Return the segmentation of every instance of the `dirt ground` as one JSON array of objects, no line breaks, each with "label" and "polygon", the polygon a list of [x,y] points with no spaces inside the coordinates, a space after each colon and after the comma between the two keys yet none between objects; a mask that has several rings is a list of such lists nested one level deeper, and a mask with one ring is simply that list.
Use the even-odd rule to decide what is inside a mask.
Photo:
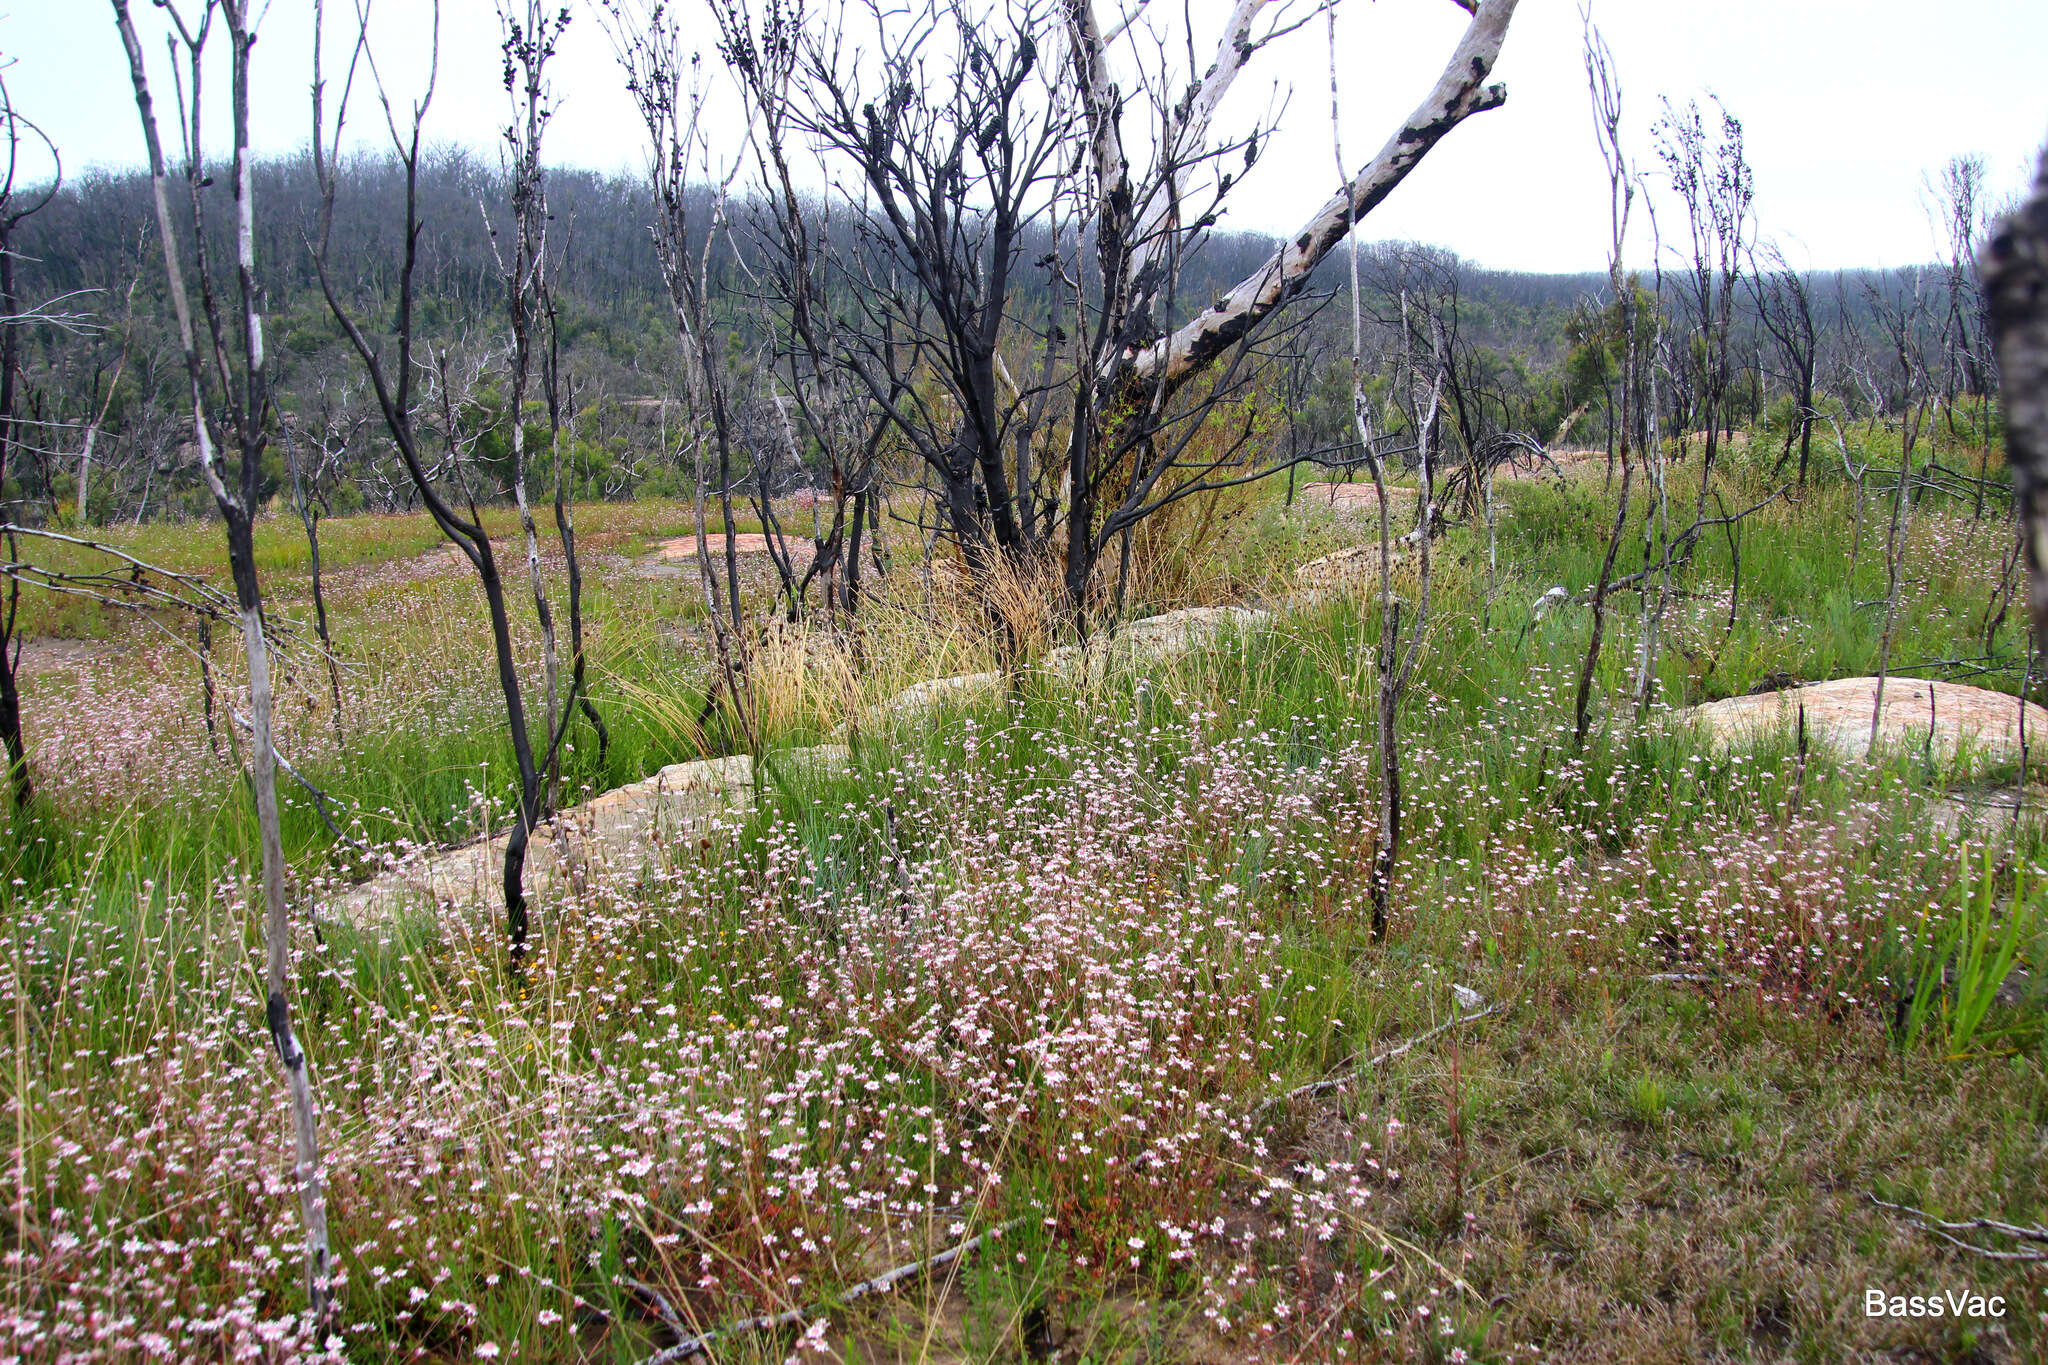
[{"label": "dirt ground", "polygon": [[[658,542],[655,548],[660,558],[665,561],[685,560],[694,556],[697,548],[695,535],[690,535]],[[760,533],[737,533],[733,549],[740,554],[765,553],[769,548],[767,537]],[[722,555],[726,549],[726,536],[722,533],[711,533],[706,536],[707,551],[715,555]]]},{"label": "dirt ground", "polygon": [[55,637],[34,637],[22,641],[20,659],[17,667],[18,675],[24,678],[32,677],[55,671],[77,670],[111,658],[119,653],[119,646],[110,641],[74,639]]}]

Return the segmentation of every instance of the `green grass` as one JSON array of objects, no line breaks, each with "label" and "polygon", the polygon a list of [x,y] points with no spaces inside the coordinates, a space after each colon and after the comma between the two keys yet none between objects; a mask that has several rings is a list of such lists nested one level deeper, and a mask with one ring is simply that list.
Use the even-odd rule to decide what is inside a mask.
[{"label": "green grass", "polygon": [[[1703,861],[1688,837],[1728,822],[1779,825],[1794,781],[1790,749],[1703,758],[1683,734],[1599,736],[1583,759],[1567,761],[1563,689],[1535,708],[1506,685],[1536,673],[1546,637],[1513,647],[1466,624],[1433,647],[1411,728],[1408,782],[1415,818],[1394,935],[1383,948],[1367,942],[1360,922],[1276,893],[1255,839],[1240,841],[1228,875],[1263,898],[1293,977],[1274,1090],[1306,1082],[1447,1017],[1446,976],[1509,1003],[1509,1014],[1390,1065],[1354,1096],[1292,1113],[1279,1150],[1307,1162],[1348,1159],[1393,1116],[1404,1124],[1393,1148],[1403,1173],[1369,1222],[1347,1227],[1312,1264],[1377,1272],[1405,1304],[1439,1290],[1438,1315],[1455,1329],[1441,1340],[1400,1314],[1339,1319],[1388,1332],[1391,1353],[1438,1358],[1455,1341],[1481,1359],[1527,1358],[1526,1348],[1581,1360],[1832,1359],[1879,1348],[2023,1359],[2039,1340],[2039,1288],[2022,1270],[1972,1259],[1906,1230],[1867,1199],[1920,1191],[1913,1202],[2038,1222],[2048,1195],[2037,1168],[2017,1172],[2048,1099],[2039,1005],[1994,1008],[1999,1029],[2018,1029],[2005,1060],[1953,1059],[1893,1034],[1890,1004],[1912,980],[1906,953],[1876,953],[1848,964],[1866,999],[1845,1009],[1819,992],[1789,1006],[1730,973],[1726,985],[1646,984],[1639,978],[1663,962],[1638,930],[1607,931],[1568,949],[1483,901],[1472,864],[1505,834],[1521,840],[1533,862],[1590,865],[1628,848],[1673,877]],[[877,808],[906,760],[1009,780],[1025,752],[1097,749],[1138,734],[1163,792],[1190,755],[1171,735],[1204,711],[1217,741],[1250,722],[1296,766],[1324,764],[1370,710],[1359,641],[1376,634],[1371,613],[1334,604],[1178,667],[1112,686],[1091,704],[1029,687],[1007,710],[981,710],[972,753],[961,725],[901,731],[864,772],[778,802],[774,818],[797,823],[846,886],[880,877],[885,848],[830,813]],[[1914,894],[1939,909],[1954,866],[1930,856],[1911,809],[1927,785],[1914,764],[1858,774],[1815,755],[1803,791],[1811,810],[1874,803],[1886,812],[1828,910],[1902,892],[1908,900],[1880,923],[1911,923]],[[1073,1343],[1112,1359],[1192,1359],[1186,1296],[1167,1295],[1102,1343],[1095,1313],[1108,1285],[1069,1290],[1060,1317]],[[1863,1284],[1914,1284],[1932,1277],[2005,1294],[2024,1309],[2000,1324],[1873,1324],[1859,1318]],[[1446,1264],[1470,1289],[1447,1293]],[[1455,1153],[1448,1113],[1461,1115]]]},{"label": "green grass", "polygon": [[[867,1359],[1166,1361],[1232,1358],[1635,1361],[2037,1358],[2046,1339],[2039,1276],[1912,1231],[1871,1196],[1949,1216],[2042,1220],[2048,1048],[2039,1000],[1986,1001],[1979,987],[2012,961],[2041,970],[2048,929],[2009,910],[2010,866],[2043,860],[2032,831],[1986,875],[1927,832],[1923,805],[1953,779],[1906,756],[1868,769],[1774,742],[1719,754],[1682,727],[1630,724],[1636,597],[1617,597],[1598,681],[1601,721],[1582,753],[1569,733],[1587,609],[1525,625],[1526,605],[1553,583],[1590,588],[1610,511],[1595,483],[1504,488],[1503,579],[1489,599],[1482,536],[1460,527],[1441,542],[1433,619],[1403,721],[1407,820],[1390,936],[1372,941],[1362,898],[1373,829],[1374,595],[1335,595],[1200,654],[1074,691],[1029,672],[1003,700],[860,734],[848,772],[780,762],[739,830],[658,850],[649,868],[542,898],[533,966],[512,972],[494,924],[465,914],[356,927],[332,921],[297,961],[294,998],[323,1089],[351,1356],[454,1360],[518,1338],[522,1359],[643,1359],[671,1339],[642,1283],[703,1324],[833,1298],[864,1276],[1013,1218],[1017,1231],[943,1274],[831,1314],[834,1349]],[[179,1247],[175,1289],[140,1289],[103,1262],[46,1272],[97,1312],[210,1313],[242,1294],[272,1318],[296,1304],[289,1189],[240,1194],[284,1149],[256,995],[246,799],[228,783],[86,811],[55,805],[8,828],[5,1090],[18,1104],[12,1158],[31,1196],[9,1235],[44,1256],[60,1224],[138,1227]],[[337,631],[380,699],[428,677],[451,704],[386,728],[363,722],[308,772],[376,838],[445,839],[478,825],[476,794],[503,802],[508,750],[474,669],[436,669],[480,638],[470,587],[366,579],[337,589]],[[1816,680],[1872,667],[1882,534],[1848,578],[1847,494],[1823,485],[1744,529],[1741,610],[1726,630],[1727,542],[1710,537],[1682,575],[1658,678],[1667,705],[1738,693],[1777,670]],[[614,736],[604,765],[579,737],[570,787],[604,788],[696,752],[688,590],[607,570],[591,588],[596,689]],[[1975,656],[2005,530],[1932,503],[1919,513],[1894,661]],[[959,1209],[883,1217],[791,1191],[804,1171],[861,1186],[881,1161],[978,1194]],[[1995,1324],[1864,1319],[1865,1286],[2005,1293],[2015,1312]],[[585,538],[623,556],[675,526],[673,507],[583,512]],[[336,562],[368,570],[419,553],[415,526],[335,527]],[[286,839],[299,883],[337,867],[334,840],[294,791]],[[1958,993],[1916,992],[1949,1027],[1901,1025],[1898,1003],[1961,947]],[[1128,1042],[1098,1091],[1052,1078],[1098,1035]],[[1375,1067],[1361,1061],[1455,1018],[1454,982],[1500,1007]],[[1194,1134],[1166,1168],[1138,1164],[1161,1111]],[[1160,1098],[1144,1066],[1185,1059],[1173,1082],[1243,1131]],[[1061,1043],[982,1069],[976,1032]],[[115,1182],[103,1167],[147,1130],[164,1156]],[[787,1336],[725,1343],[719,1360],[785,1359]],[[5,1301],[55,1312],[59,1290],[13,1281]],[[1016,1009],[964,1013],[963,998],[999,986]],[[2016,687],[2011,628],[1996,672],[1971,680]],[[293,599],[289,540],[275,541],[280,598]],[[1268,1106],[1293,1088],[1349,1075],[1348,1086]],[[1220,575],[1278,585],[1285,562]],[[809,1238],[796,1288],[777,1258]],[[1729,502],[1766,486],[1736,467]],[[691,1126],[732,1109],[717,1137]]]},{"label": "green grass", "polygon": [[[295,523],[274,517],[260,523],[258,546],[269,609],[296,629],[278,677],[281,748],[306,782],[279,774],[286,859],[305,876],[360,877],[359,845],[448,843],[508,820],[516,793],[514,756],[496,684],[480,590],[466,564],[429,578],[378,576],[380,567],[445,552],[445,542],[425,515],[339,519],[323,524],[322,546],[331,626],[350,701],[342,717],[334,716],[313,632],[306,542]],[[171,707],[157,722],[182,726],[188,750],[169,785],[145,783],[120,800],[80,799],[65,790],[62,772],[42,777],[50,796],[0,830],[0,904],[66,887],[111,902],[124,902],[147,885],[155,896],[201,894],[233,864],[251,863],[257,832],[246,788],[235,779],[226,699],[217,706],[213,732],[199,755],[200,678],[189,624],[159,614],[153,627],[126,610],[91,609],[31,591],[23,601],[28,630],[102,639],[114,650],[151,650]],[[701,600],[673,581],[597,572],[586,590],[584,609],[591,641],[590,690],[611,735],[601,761],[595,732],[580,720],[568,734],[561,779],[571,802],[703,753],[707,737],[676,723],[699,709],[704,677],[665,632],[702,614]],[[681,529],[684,510],[672,504],[578,508],[579,536],[586,555],[638,555],[649,541]],[[510,512],[490,516],[494,531],[513,537],[497,547],[519,646],[527,663],[526,700],[537,750],[541,748],[537,629]],[[221,578],[211,526],[149,526],[106,537],[149,561]],[[66,690],[60,673],[46,692],[30,688],[25,705],[32,744],[41,728],[66,727],[108,703]],[[213,659],[221,689],[230,694],[241,673],[239,637],[226,626],[216,628]],[[566,676],[567,631],[558,572],[553,587]],[[164,645],[166,629],[184,642]]]},{"label": "green grass", "polygon": [[[319,532],[323,572],[330,575],[388,564],[446,549],[450,544],[425,511],[320,519]],[[226,545],[216,520],[192,522],[150,522],[140,526],[116,525],[67,528],[63,534],[111,546],[146,563],[174,572],[204,575],[227,591]],[[573,509],[579,545],[586,555],[611,551],[636,555],[655,540],[687,534],[694,525],[690,506],[670,499],[631,503],[584,503]],[[257,565],[267,600],[288,608],[311,612],[310,553],[303,529],[295,515],[279,504],[257,522],[255,537]],[[24,595],[23,631],[26,635],[101,639],[128,616],[85,601],[32,590]],[[509,591],[524,581],[523,548],[516,510],[489,506],[482,515]],[[104,566],[105,559],[84,548],[30,539],[27,557],[54,569],[73,571]],[[535,513],[545,541],[554,542],[552,508],[540,507]],[[735,509],[741,531],[760,531],[759,519]]]}]

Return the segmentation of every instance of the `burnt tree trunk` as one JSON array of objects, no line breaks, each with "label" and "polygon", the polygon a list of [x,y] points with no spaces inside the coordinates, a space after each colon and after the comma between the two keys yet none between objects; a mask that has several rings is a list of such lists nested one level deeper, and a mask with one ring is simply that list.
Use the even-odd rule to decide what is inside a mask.
[{"label": "burnt tree trunk", "polygon": [[[17,673],[21,647],[15,631],[19,596],[19,581],[10,576],[5,610],[0,615],[0,744],[4,744],[15,811],[25,810],[34,799],[34,789],[22,728]],[[19,365],[18,327],[0,323],[0,481],[10,472],[16,437],[17,376]],[[15,256],[10,244],[12,221],[0,221],[0,316],[13,317],[20,313],[15,282]],[[20,558],[9,535],[9,559]]]},{"label": "burnt tree trunk", "polygon": [[2000,395],[2005,417],[2007,457],[2015,481],[2029,573],[2029,605],[2036,644],[2048,647],[2048,154],[2044,154],[2028,200],[1992,234],[1980,267],[2000,376]]}]

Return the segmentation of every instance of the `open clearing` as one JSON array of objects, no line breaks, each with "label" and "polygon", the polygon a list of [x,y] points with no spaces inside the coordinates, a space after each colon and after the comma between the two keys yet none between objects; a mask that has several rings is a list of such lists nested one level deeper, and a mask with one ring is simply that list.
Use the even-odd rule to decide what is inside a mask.
[{"label": "open clearing", "polygon": [[[657,550],[661,560],[668,561],[694,559],[699,548],[696,536],[671,538],[659,543]],[[731,536],[732,549],[738,554],[766,553],[770,548],[767,535],[755,532],[741,532]],[[722,532],[709,532],[704,538],[704,545],[709,554],[723,555],[727,548],[728,536]]]},{"label": "open clearing", "polygon": [[[1924,744],[1925,685],[1894,677],[1878,762],[1828,742],[1818,703],[1803,762],[1776,693],[1739,699],[1759,678],[1868,672],[1869,641],[1827,624],[1873,593],[1868,579],[1815,593],[1801,562],[1833,551],[1839,493],[1770,515],[1731,632],[1705,558],[1699,609],[1675,610],[1666,686],[1682,696],[1715,652],[1715,684],[1769,722],[1724,748],[1612,714],[1574,756],[1570,702],[1586,607],[1527,614],[1549,584],[1586,582],[1595,469],[1505,492],[1518,574],[1488,589],[1480,543],[1461,528],[1438,550],[1440,604],[1407,771],[1409,837],[1385,944],[1367,932],[1375,583],[1299,590],[1295,566],[1359,541],[1328,509],[1259,506],[1279,553],[1239,579],[1240,608],[1165,615],[1005,677],[950,576],[904,572],[865,618],[865,670],[827,635],[771,644],[785,676],[757,757],[717,720],[697,729],[707,671],[699,594],[634,572],[674,510],[589,507],[590,625],[608,752],[578,730],[559,825],[536,838],[532,958],[508,967],[495,882],[506,812],[474,583],[462,566],[424,574],[410,524],[390,523],[329,581],[346,703],[336,717],[319,667],[291,671],[286,756],[326,791],[339,841],[301,788],[286,793],[301,925],[294,966],[332,1138],[326,1157],[352,1352],[452,1358],[519,1340],[521,1356],[641,1359],[690,1330],[809,1305],[968,1241],[974,1250],[819,1317],[834,1352],[858,1359],[1228,1360],[1316,1355],[1499,1359],[2033,1358],[2048,1310],[2034,1269],[1970,1256],[1873,1201],[2030,1223],[2043,1200],[2041,997],[2023,970],[1962,1054],[1901,1042],[1895,1027],[1927,917],[1953,915],[1973,880],[1972,829],[2031,861],[2038,827],[1948,819],[1943,802],[1994,804],[2016,774],[2005,695],[1943,690],[1934,715],[1977,736],[1964,766]],[[39,1040],[26,1066],[34,1285],[14,1329],[105,1331],[125,1316],[221,1345],[293,1330],[282,1091],[257,1046],[245,875],[220,855],[244,835],[225,725],[209,740],[193,654],[117,615],[32,651],[25,706],[42,752],[76,756],[48,780],[83,832],[19,850],[5,992]],[[1995,528],[1942,512],[1916,526],[1902,656],[1950,658],[2002,550]],[[1967,1283],[2021,1310],[1991,1323],[1865,1319],[1857,1285]],[[241,697],[226,653],[216,655],[217,714]],[[785,1351],[774,1333],[721,1348],[735,1360]]]}]

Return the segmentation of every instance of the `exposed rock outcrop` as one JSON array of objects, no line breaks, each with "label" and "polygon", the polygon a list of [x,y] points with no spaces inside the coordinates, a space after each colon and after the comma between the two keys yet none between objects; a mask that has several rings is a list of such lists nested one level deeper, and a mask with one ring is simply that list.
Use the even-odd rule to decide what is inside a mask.
[{"label": "exposed rock outcrop", "polygon": [[[2018,762],[2021,748],[2021,701],[2009,694],[1948,682],[1894,677],[1886,679],[1878,735],[1880,751],[1923,753],[1942,765],[1984,766]],[[1857,759],[1868,753],[1877,686],[1875,677],[1858,677],[1803,685],[1707,703],[1673,713],[1673,722],[1699,725],[1718,745],[1748,745],[1774,734],[1791,732],[1803,706],[1810,746]],[[2027,702],[2025,726],[2029,750],[2048,760],[2048,708]]]},{"label": "exposed rock outcrop", "polygon": [[[529,841],[525,872],[528,894],[547,892],[597,872],[638,871],[663,849],[707,835],[714,821],[752,809],[754,768],[748,755],[671,764],[650,777],[610,791],[562,812],[536,830]],[[502,873],[507,834],[501,833],[449,849],[425,850],[323,907],[358,924],[387,919],[404,909],[427,906],[495,912],[503,908]],[[849,762],[845,746],[829,745],[787,752],[778,759],[796,768],[829,769]]]}]

